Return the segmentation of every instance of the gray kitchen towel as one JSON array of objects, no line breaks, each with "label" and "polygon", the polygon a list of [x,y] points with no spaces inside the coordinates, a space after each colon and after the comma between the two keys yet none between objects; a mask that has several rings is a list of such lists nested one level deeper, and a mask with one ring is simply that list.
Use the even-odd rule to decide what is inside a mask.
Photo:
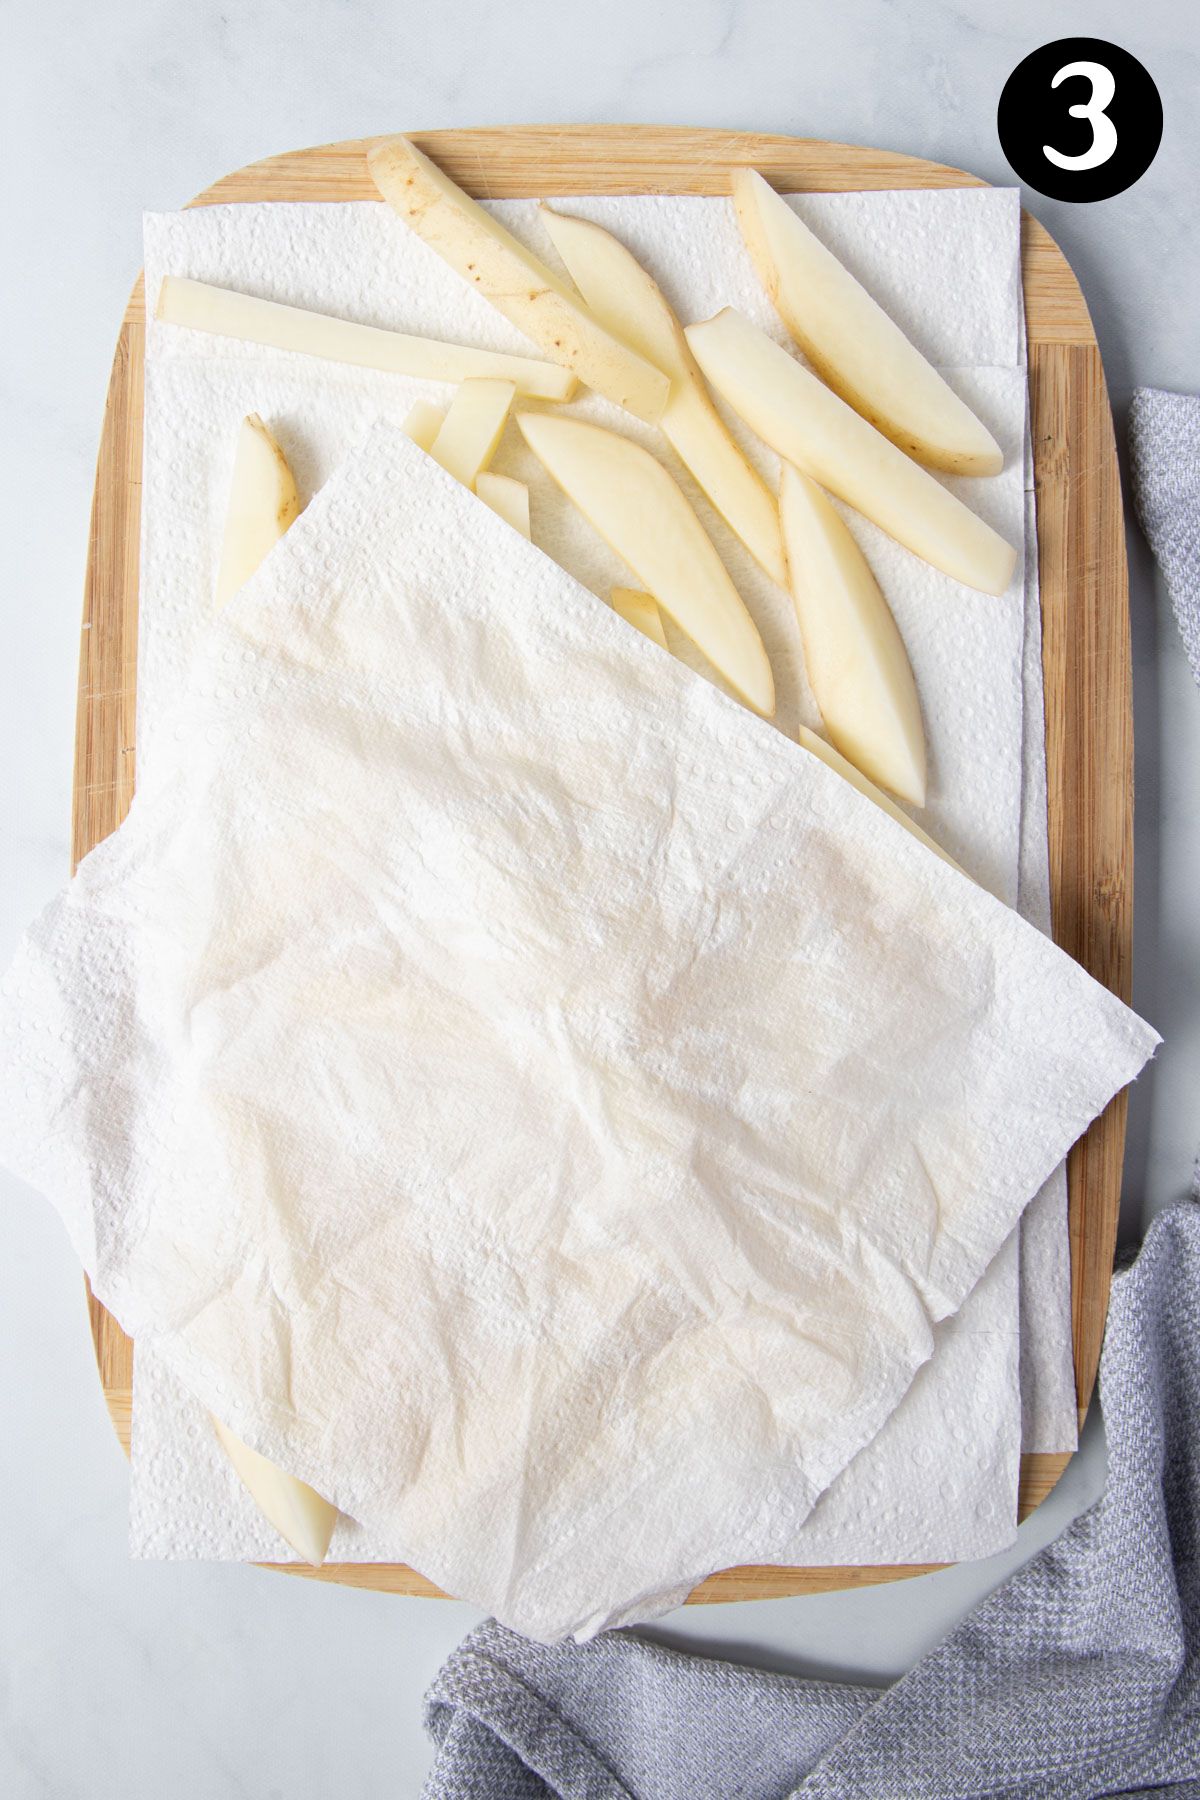
[{"label": "gray kitchen towel", "polygon": [[[766,1673],[672,1651],[620,1630],[584,1645],[540,1646],[490,1622],[470,1635],[441,1671],[426,1698],[426,1724],[438,1748],[425,1800],[805,1800],[984,1800],[1086,1800],[1151,1793],[1200,1799],[1200,1203],[1193,1199],[1158,1215],[1135,1264],[1115,1278],[1099,1381],[1110,1452],[1107,1489],[1098,1503],[975,1610],[904,1678],[884,1691]],[[1129,429],[1135,508],[1166,577],[1193,671],[1200,682],[1200,399],[1144,389],[1135,394]]]},{"label": "gray kitchen towel", "polygon": [[1134,503],[1142,526],[1164,573],[1194,676],[1200,684],[1200,397],[1144,388],[1136,390],[1131,407],[1128,431]]},{"label": "gray kitchen towel", "polygon": [[472,1633],[443,1668],[426,1698],[426,1723],[438,1749],[425,1800],[773,1800],[862,1796],[890,1800],[958,1800],[999,1794],[1014,1800],[1078,1800],[1155,1790],[1200,1796],[1200,1204],[1193,1199],[1158,1215],[1134,1266],[1116,1276],[1100,1375],[1110,1463],[1105,1495],[1063,1534],[977,1608],[905,1677],[883,1692],[759,1672],[665,1649],[620,1630],[585,1645],[537,1646],[491,1621]]}]

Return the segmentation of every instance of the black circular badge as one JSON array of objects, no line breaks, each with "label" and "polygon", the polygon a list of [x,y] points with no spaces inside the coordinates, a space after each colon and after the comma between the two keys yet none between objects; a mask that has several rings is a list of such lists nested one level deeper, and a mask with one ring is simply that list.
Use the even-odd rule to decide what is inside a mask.
[{"label": "black circular badge", "polygon": [[1003,153],[1020,180],[1041,194],[1061,201],[1088,202],[1106,199],[1125,191],[1145,173],[1158,150],[1163,128],[1162,104],[1156,85],[1142,63],[1122,48],[1104,40],[1080,37],[1059,39],[1034,51],[1017,65],[1005,84],[998,106],[997,127]]}]

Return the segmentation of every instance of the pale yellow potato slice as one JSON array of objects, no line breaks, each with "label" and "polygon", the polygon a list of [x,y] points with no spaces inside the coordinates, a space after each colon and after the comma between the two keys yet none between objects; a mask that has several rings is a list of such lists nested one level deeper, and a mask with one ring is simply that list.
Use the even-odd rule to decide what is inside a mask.
[{"label": "pale yellow potato slice", "polygon": [[746,167],[733,174],[733,199],[742,233],[759,277],[790,332],[817,373],[853,407],[910,456],[924,464],[953,474],[983,476],[1000,473],[1004,457],[993,436],[884,310],[759,173]]},{"label": "pale yellow potato slice", "polygon": [[486,468],[502,434],[515,393],[513,383],[478,379],[463,382],[457,390],[430,448],[430,455],[466,487],[473,487],[477,476]]},{"label": "pale yellow potato slice", "polygon": [[429,453],[446,416],[446,409],[426,400],[416,400],[404,420],[402,430],[419,448]]},{"label": "pale yellow potato slice", "polygon": [[[800,726],[797,733],[797,740],[802,747],[816,756],[951,867],[963,872],[960,867],[891,797],[878,787],[834,747],[808,728]],[[669,650],[660,612],[652,597],[636,590],[613,588],[611,598],[614,610],[664,649]]]},{"label": "pale yellow potato slice", "polygon": [[294,477],[281,449],[257,413],[244,418],[239,433],[214,600],[216,611],[222,610],[234,593],[246,582],[301,510]]},{"label": "pale yellow potato slice", "polygon": [[737,312],[728,307],[711,319],[687,328],[686,337],[707,379],[754,431],[781,456],[869,518],[900,543],[955,580],[993,595],[1004,593],[1012,580],[1017,552],[933,476],[904,453],[792,356]]},{"label": "pale yellow potato slice", "polygon": [[306,1483],[282,1471],[268,1459],[247,1446],[213,1416],[216,1434],[235,1471],[265,1517],[302,1559],[314,1566],[320,1566],[326,1555],[339,1511]]},{"label": "pale yellow potato slice", "polygon": [[[887,794],[870,780],[834,747],[806,727],[800,726],[797,733],[797,740],[802,747],[816,756],[951,867],[963,872],[958,864]],[[651,596],[635,590],[614,588],[611,597],[614,609],[664,649],[669,650],[659,610]]]},{"label": "pale yellow potato slice", "polygon": [[613,609],[627,622],[664,650],[669,649],[659,607],[651,595],[641,591],[623,587],[617,587],[612,590],[610,598]]},{"label": "pale yellow potato slice", "polygon": [[510,477],[484,470],[476,477],[475,490],[477,496],[512,527],[527,539],[531,539],[529,490],[525,483]]},{"label": "pale yellow potato slice", "polygon": [[797,733],[797,740],[802,747],[820,759],[951,867],[962,873],[966,873],[892,798],[878,787],[835,748],[806,727],[800,726]]},{"label": "pale yellow potato slice", "polygon": [[555,362],[479,349],[364,325],[184,278],[167,275],[160,285],[156,316],[162,322],[361,367],[456,384],[468,378],[509,379],[524,397],[558,402],[571,399],[577,384],[572,373]]},{"label": "pale yellow potato slice", "polygon": [[539,214],[566,268],[592,312],[606,328],[671,377],[670,397],[658,422],[660,429],[722,517],[773,581],[786,586],[777,504],[731,437],[714,406],[676,316],[654,280],[625,246],[598,224],[542,207]]},{"label": "pale yellow potato slice", "polygon": [[920,808],[926,800],[926,756],[921,708],[907,652],[890,609],[860,548],[822,489],[790,464],[783,464],[779,507],[790,580],[810,685],[832,743],[871,780]]},{"label": "pale yellow potato slice", "polygon": [[397,137],[377,142],[368,154],[368,166],[379,192],[413,230],[548,355],[563,364],[597,392],[651,424],[656,422],[668,400],[668,377],[604,329],[570,285],[554,273],[405,138]]},{"label": "pale yellow potato slice", "polygon": [[527,412],[516,419],[529,445],[550,474],[661,607],[690,638],[749,706],[768,717],[774,714],[775,698],[772,671],[758,630],[697,517],[671,476],[645,448],[615,433],[576,419]]}]

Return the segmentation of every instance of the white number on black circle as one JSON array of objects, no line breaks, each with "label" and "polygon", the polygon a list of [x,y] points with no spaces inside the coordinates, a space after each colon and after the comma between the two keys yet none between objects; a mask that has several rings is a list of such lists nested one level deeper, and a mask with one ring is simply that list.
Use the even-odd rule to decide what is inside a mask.
[{"label": "white number on black circle", "polygon": [[1100,167],[1112,157],[1117,147],[1117,131],[1106,111],[1115,94],[1115,80],[1110,70],[1103,64],[1092,61],[1082,60],[1063,65],[1054,76],[1051,86],[1056,89],[1065,79],[1077,75],[1085,76],[1091,82],[1091,92],[1086,103],[1073,105],[1068,109],[1071,117],[1088,120],[1093,130],[1092,143],[1086,151],[1073,155],[1064,154],[1049,145],[1043,145],[1043,155],[1060,169],[1082,171]]}]

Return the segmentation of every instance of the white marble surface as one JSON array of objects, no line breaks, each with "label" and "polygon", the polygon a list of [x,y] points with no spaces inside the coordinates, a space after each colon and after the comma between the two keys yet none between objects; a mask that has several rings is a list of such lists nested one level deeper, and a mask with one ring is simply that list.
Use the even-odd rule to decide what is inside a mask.
[{"label": "white marble surface", "polygon": [[[540,1],[421,9],[404,0],[263,0],[254,9],[172,0],[45,0],[5,14],[3,239],[12,278],[0,286],[0,503],[6,576],[0,596],[0,744],[8,779],[0,790],[0,961],[66,871],[77,629],[93,465],[113,336],[139,257],[141,209],[175,207],[221,172],[280,149],[386,129],[553,119],[696,123],[817,135],[911,151],[1011,180],[994,135],[995,98],[1014,63],[1051,35],[1043,5],[844,0],[837,8],[798,7],[793,0],[618,0],[591,10]],[[0,1565],[0,1792],[11,1798],[293,1800],[416,1795],[428,1756],[420,1725],[420,1692],[474,1616],[467,1607],[328,1588],[242,1568],[130,1564],[125,1550],[127,1473],[102,1407],[87,1335],[79,1273],[48,1207],[0,1176],[0,1467],[9,1523]],[[1132,1108],[1124,1231],[1135,1237],[1143,1214],[1186,1191],[1200,1128],[1193,1101],[1200,1084],[1200,702],[1137,533],[1131,537],[1138,771],[1136,1001],[1167,1041]],[[1200,389],[1194,298],[1200,279],[1192,174],[1200,158],[1194,99],[1200,68],[1200,26],[1175,0],[1095,0],[1080,28],[1123,44],[1146,62],[1162,91],[1167,127],[1158,161],[1132,192],[1089,209],[1030,201],[1076,265],[1096,321],[1120,425],[1134,384]],[[658,1635],[785,1668],[889,1679],[941,1636],[969,1605],[1091,1498],[1102,1479],[1103,1437],[1093,1420],[1080,1457],[1012,1554],[890,1589],[674,1614]]]}]

